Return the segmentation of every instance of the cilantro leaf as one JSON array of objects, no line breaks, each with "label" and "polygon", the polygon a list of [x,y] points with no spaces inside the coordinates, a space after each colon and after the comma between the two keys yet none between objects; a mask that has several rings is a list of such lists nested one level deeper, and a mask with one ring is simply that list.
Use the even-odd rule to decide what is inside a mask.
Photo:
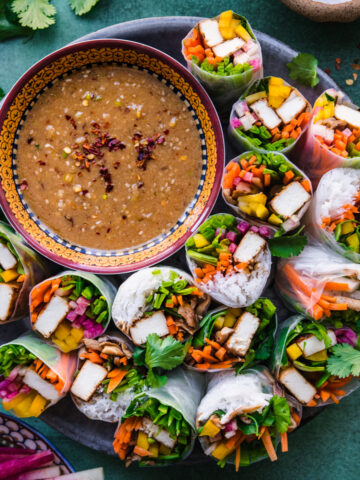
[{"label": "cilantro leaf", "polygon": [[0,87],[0,101],[3,97],[4,99],[5,94],[4,90]]},{"label": "cilantro leaf", "polygon": [[31,30],[23,27],[17,22],[17,18],[13,12],[12,12],[8,2],[5,0],[0,0],[0,41],[10,38],[18,36],[28,36],[32,34]]},{"label": "cilantro leaf", "polygon": [[360,351],[356,350],[350,345],[345,343],[335,345],[331,350],[332,355],[329,358],[327,364],[327,370],[330,374],[338,377],[343,378],[347,377],[351,375],[358,376],[360,375]]},{"label": "cilantro leaf", "polygon": [[147,344],[145,356],[145,363],[149,369],[159,367],[165,370],[172,370],[182,363],[186,355],[188,349],[188,345],[184,345],[170,336],[161,339],[157,334],[154,333],[147,336]]},{"label": "cilantro leaf", "polygon": [[312,54],[304,53],[300,53],[295,57],[294,57],[290,63],[286,63],[289,70],[289,74],[292,79],[298,81],[304,85],[314,87],[319,83],[319,79],[317,75],[317,69],[318,61]]},{"label": "cilantro leaf", "polygon": [[296,256],[300,254],[306,245],[307,243],[307,237],[304,235],[300,235],[300,231],[295,234],[287,236],[275,236],[268,241],[269,248],[272,255],[277,257],[288,258],[292,256]]},{"label": "cilantro leaf", "polygon": [[272,407],[275,419],[275,426],[278,433],[285,433],[288,429],[292,422],[291,421],[290,408],[288,403],[285,397],[274,395],[272,399]]},{"label": "cilantro leaf", "polygon": [[99,1],[100,0],[69,0],[71,8],[74,10],[75,14],[80,16],[89,12]]},{"label": "cilantro leaf", "polygon": [[56,8],[48,2],[50,0],[14,0],[11,5],[12,9],[19,17],[20,24],[24,27],[28,27],[34,30],[46,28],[55,23],[54,15],[56,14]]}]

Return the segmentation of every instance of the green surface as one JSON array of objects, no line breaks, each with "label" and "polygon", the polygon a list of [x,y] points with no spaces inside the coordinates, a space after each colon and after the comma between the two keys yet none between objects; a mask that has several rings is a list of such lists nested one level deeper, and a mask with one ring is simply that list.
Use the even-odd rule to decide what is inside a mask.
[{"label": "green surface", "polygon": [[[66,0],[54,0],[58,13],[55,26],[43,32],[38,32],[31,40],[15,39],[0,44],[0,86],[6,91],[28,67],[45,55],[82,35],[115,23],[149,16],[186,15],[213,16],[225,9],[232,9],[248,17],[253,27],[278,38],[297,50],[312,53],[317,57],[322,68],[330,68],[332,76],[354,101],[360,104],[360,90],[357,84],[351,87],[346,87],[345,80],[351,77],[353,60],[360,57],[360,50],[356,47],[360,40],[359,33],[360,21],[350,24],[315,24],[286,9],[278,0],[243,0],[235,2],[223,1],[212,2],[183,0],[134,0],[128,2],[124,0],[102,0],[91,13],[83,17],[75,17]],[[297,480],[324,479],[343,479],[350,480],[359,478],[358,462],[360,449],[360,423],[357,416],[360,399],[360,390],[351,396],[341,401],[340,406],[330,406],[314,420],[290,436],[289,443],[290,450],[288,454],[283,454],[275,464],[265,461],[242,470],[236,475],[229,466],[221,473],[213,463],[189,467],[174,467],[158,469],[146,469],[133,468],[127,470],[115,459],[81,446],[61,435],[37,419],[28,422],[48,437],[63,453],[77,470],[104,465],[106,480],[125,479],[179,479],[184,477],[188,480],[202,478],[212,479],[219,478],[265,479],[274,480],[279,478]],[[343,59],[341,71],[335,71],[335,57]]]}]

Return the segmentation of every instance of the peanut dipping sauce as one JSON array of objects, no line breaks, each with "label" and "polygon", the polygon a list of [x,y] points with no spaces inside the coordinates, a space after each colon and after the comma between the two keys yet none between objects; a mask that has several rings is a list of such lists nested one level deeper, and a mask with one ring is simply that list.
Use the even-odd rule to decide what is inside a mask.
[{"label": "peanut dipping sauce", "polygon": [[17,160],[20,188],[28,205],[43,223],[66,240],[85,247],[112,250],[135,246],[152,239],[174,226],[194,197],[200,180],[202,165],[201,139],[192,114],[176,93],[148,72],[122,66],[102,65],[77,71],[57,81],[42,94],[29,112],[19,133]]}]

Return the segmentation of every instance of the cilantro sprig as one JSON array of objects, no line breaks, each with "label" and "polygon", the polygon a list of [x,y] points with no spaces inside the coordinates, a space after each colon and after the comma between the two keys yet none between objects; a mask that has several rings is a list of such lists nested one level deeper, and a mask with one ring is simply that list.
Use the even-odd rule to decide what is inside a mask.
[{"label": "cilantro sprig", "polygon": [[340,378],[345,378],[351,375],[356,376],[360,376],[360,351],[356,350],[349,344],[344,343],[342,344],[338,344],[333,347],[331,351],[331,355],[328,360],[327,365],[327,371],[332,375],[336,376]]},{"label": "cilantro sprig", "polygon": [[306,86],[315,87],[319,83],[319,79],[317,73],[317,69],[318,61],[312,54],[304,53],[300,53],[295,57],[294,57],[290,63],[286,63],[289,70],[289,74],[292,79],[301,83]]},{"label": "cilantro sprig", "polygon": [[307,237],[301,233],[304,227],[303,227],[294,234],[292,235],[276,235],[268,241],[269,248],[272,255],[277,257],[288,258],[292,256],[298,256],[303,250],[307,243]]}]

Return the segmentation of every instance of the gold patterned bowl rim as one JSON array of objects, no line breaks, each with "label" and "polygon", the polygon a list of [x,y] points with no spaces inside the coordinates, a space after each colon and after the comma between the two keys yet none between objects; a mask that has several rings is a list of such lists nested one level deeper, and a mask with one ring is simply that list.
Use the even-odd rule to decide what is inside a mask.
[{"label": "gold patterned bowl rim", "polygon": [[[5,214],[12,225],[34,249],[49,259],[66,267],[105,274],[124,273],[152,265],[170,256],[183,246],[189,236],[196,231],[199,226],[210,213],[216,201],[220,189],[225,155],[222,127],[216,111],[205,90],[186,68],[170,56],[152,47],[136,42],[117,39],[104,39],[87,41],[67,46],[52,53],[35,64],[22,76],[7,95],[0,109],[0,204]],[[117,251],[104,251],[78,246],[66,241],[46,227],[29,208],[22,197],[17,175],[15,157],[18,129],[24,117],[38,95],[55,79],[74,69],[100,63],[119,63],[146,70],[170,86],[186,104],[194,115],[202,142],[203,158],[203,169],[197,193],[187,210],[175,226],[163,235],[142,245]]]}]

